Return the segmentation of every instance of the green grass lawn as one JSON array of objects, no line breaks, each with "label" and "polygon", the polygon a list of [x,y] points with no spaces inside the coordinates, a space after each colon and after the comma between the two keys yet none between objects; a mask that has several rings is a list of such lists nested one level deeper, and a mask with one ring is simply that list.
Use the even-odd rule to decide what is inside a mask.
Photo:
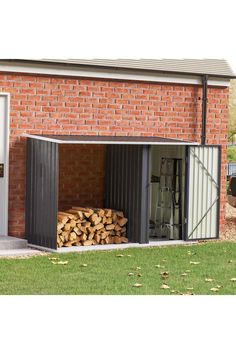
[{"label": "green grass lawn", "polygon": [[[177,246],[122,250],[64,254],[62,255],[53,254],[25,259],[0,259],[0,294],[125,294],[129,295],[146,294],[175,294],[179,293],[210,294],[236,294],[236,282],[230,280],[236,277],[236,243],[226,242],[209,242],[196,245]],[[59,261],[50,258],[58,257],[60,261],[69,262],[65,264],[52,264]],[[170,289],[161,289],[162,284],[167,284]],[[161,272],[166,272],[166,278],[162,279]],[[143,285],[140,287],[133,287],[137,283]],[[210,288],[217,288],[217,292],[211,291]],[[208,282],[204,279],[212,279],[212,282]]]}]

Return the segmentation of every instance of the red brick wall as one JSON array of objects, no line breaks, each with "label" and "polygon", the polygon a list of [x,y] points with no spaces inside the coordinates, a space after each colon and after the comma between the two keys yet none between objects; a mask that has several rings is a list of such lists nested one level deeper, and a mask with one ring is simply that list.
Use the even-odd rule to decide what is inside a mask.
[{"label": "red brick wall", "polygon": [[59,210],[70,208],[74,205],[81,206],[104,207],[105,183],[105,145],[60,145],[59,148]]},{"label": "red brick wall", "polygon": [[[9,214],[9,234],[17,236],[24,236],[25,177],[25,139],[21,137],[22,133],[42,134],[131,135],[156,136],[184,139],[190,141],[200,141],[201,125],[201,87],[188,85],[129,82],[110,80],[75,79],[59,77],[33,76],[18,74],[5,74],[0,74],[0,92],[11,92],[10,123],[10,181]],[[228,105],[228,88],[216,88],[210,87],[208,94],[208,109],[207,144],[222,144],[222,162],[221,225],[223,228],[224,218],[224,204],[226,197],[226,150]],[[98,202],[101,195],[96,196]]]}]

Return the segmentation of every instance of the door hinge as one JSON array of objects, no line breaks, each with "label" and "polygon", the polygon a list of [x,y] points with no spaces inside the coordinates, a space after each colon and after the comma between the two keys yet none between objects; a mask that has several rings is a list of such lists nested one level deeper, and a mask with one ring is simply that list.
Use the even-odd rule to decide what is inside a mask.
[{"label": "door hinge", "polygon": [[0,165],[0,178],[4,178],[4,165],[2,162]]}]

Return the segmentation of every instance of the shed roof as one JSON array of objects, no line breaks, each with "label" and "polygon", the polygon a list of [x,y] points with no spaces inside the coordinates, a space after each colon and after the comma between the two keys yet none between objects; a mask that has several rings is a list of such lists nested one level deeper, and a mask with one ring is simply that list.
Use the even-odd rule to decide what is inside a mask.
[{"label": "shed roof", "polygon": [[130,145],[200,145],[195,142],[184,141],[179,139],[174,139],[159,137],[130,136],[108,136],[86,135],[34,135],[26,133],[23,136],[34,139],[48,141],[60,144],[118,144],[123,145],[121,144]]},{"label": "shed roof", "polygon": [[226,60],[222,59],[42,59],[38,60],[18,59],[12,59],[9,61],[24,62],[53,63],[58,64],[81,66],[120,69],[124,69],[143,70],[155,72],[164,72],[188,74],[205,75],[203,74],[222,77],[235,77],[235,74]]}]

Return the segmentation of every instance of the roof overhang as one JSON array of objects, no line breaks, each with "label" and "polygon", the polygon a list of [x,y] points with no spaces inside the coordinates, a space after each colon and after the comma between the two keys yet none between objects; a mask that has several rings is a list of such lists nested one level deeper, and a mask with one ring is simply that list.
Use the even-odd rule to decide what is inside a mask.
[{"label": "roof overhang", "polygon": [[[136,69],[103,67],[96,66],[68,64],[45,62],[25,60],[0,60],[0,72],[8,72],[15,73],[32,74],[56,76],[81,77],[89,78],[106,79],[126,80],[133,81],[140,81],[181,84],[202,85],[202,75],[195,73],[188,73],[184,72],[180,73],[172,72]],[[213,86],[221,86],[225,87],[229,86],[231,77],[224,76],[210,75],[208,81],[208,85]]]},{"label": "roof overhang", "polygon": [[200,145],[200,143],[194,142],[185,141],[176,139],[172,139],[160,137],[154,137],[132,136],[100,136],[96,135],[92,136],[86,135],[36,135],[24,133],[23,136],[29,138],[44,141],[60,144],[93,144],[114,145],[112,144],[121,145]]}]

